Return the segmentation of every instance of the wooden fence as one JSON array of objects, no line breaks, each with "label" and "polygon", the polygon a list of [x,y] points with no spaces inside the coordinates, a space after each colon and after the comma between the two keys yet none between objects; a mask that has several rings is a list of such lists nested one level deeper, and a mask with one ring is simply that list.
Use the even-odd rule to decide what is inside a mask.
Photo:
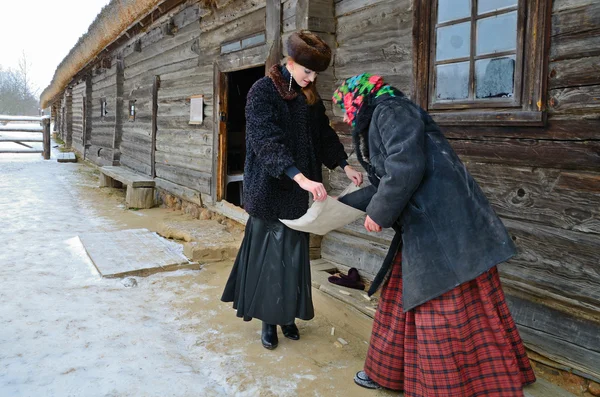
[{"label": "wooden fence", "polygon": [[[0,115],[0,143],[15,143],[28,149],[6,149],[0,148],[0,153],[41,153],[46,161],[50,159],[50,116],[39,117],[21,116],[6,116]],[[12,132],[23,133],[42,133],[42,138],[27,136],[10,136],[6,134]],[[31,143],[42,143],[42,150],[37,149],[29,145]],[[17,125],[10,123],[20,123]]]}]

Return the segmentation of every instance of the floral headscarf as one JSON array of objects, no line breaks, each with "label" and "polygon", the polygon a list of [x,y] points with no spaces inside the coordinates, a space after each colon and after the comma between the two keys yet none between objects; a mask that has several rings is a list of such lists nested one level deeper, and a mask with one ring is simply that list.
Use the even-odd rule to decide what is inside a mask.
[{"label": "floral headscarf", "polygon": [[390,85],[384,85],[383,77],[364,73],[347,79],[333,94],[333,103],[338,105],[341,109],[345,111],[350,125],[355,126],[356,122],[356,117],[365,100],[366,96],[373,94],[375,98],[385,94],[395,96],[396,91]]}]

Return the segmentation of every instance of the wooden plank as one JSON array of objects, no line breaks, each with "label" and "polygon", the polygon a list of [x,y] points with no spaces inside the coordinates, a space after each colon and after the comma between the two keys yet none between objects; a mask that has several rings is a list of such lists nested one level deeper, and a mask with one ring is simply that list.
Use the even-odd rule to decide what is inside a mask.
[{"label": "wooden plank", "polygon": [[29,142],[42,143],[44,142],[43,139],[39,139],[21,138],[16,137],[14,138],[1,138],[0,136],[0,142],[12,142],[16,143],[21,142]]},{"label": "wooden plank", "polygon": [[0,115],[0,122],[37,122],[41,123],[43,118],[49,118],[49,116],[40,116],[42,117],[34,116],[22,116],[4,115]]},{"label": "wooden plank", "polygon": [[201,206],[203,205],[200,192],[178,184],[169,181],[161,178],[155,178],[156,187],[164,190],[170,193],[187,201],[197,204]]},{"label": "wooden plank", "polygon": [[154,187],[155,183],[153,179],[135,172],[125,167],[117,166],[105,166],[100,168],[100,172],[111,177],[121,182],[126,185],[134,187]]},{"label": "wooden plank", "polygon": [[570,172],[554,169],[520,167],[511,167],[502,165],[479,163],[469,163],[465,165],[480,186],[497,213],[504,218],[527,221],[563,229],[588,233],[600,234],[600,174]]},{"label": "wooden plank", "polygon": [[362,276],[370,281],[374,278],[382,264],[389,247],[389,246],[365,240],[365,239],[348,235],[337,231],[333,231],[324,236],[321,246],[321,252],[322,258],[348,267],[353,267],[357,268]]},{"label": "wooden plank", "polygon": [[145,229],[132,229],[114,232],[92,233],[83,233],[79,237],[84,247],[101,276],[106,278],[123,277],[133,275],[144,275],[158,271],[173,270],[178,269],[183,265],[189,265],[189,262],[182,252],[177,251],[172,244],[155,233]]},{"label": "wooden plank", "polygon": [[[596,140],[600,139],[600,129],[597,128],[598,121],[593,119],[587,120],[575,115],[549,115],[546,128],[532,127],[524,127],[514,126],[509,128],[505,127],[463,126],[444,126],[442,130],[445,136],[452,139],[475,139],[479,140],[484,139],[510,138],[529,139],[583,141],[592,139]],[[336,126],[336,130],[340,129]]]},{"label": "wooden plank", "polygon": [[553,360],[598,378],[600,374],[600,369],[597,365],[600,361],[600,324],[583,320],[575,316],[549,308],[540,303],[530,301],[507,294],[506,298],[513,317],[518,326],[520,334],[528,348]]},{"label": "wooden plank", "polygon": [[11,154],[30,153],[39,153],[43,154],[43,150],[18,150],[4,149],[0,149],[0,153]]},{"label": "wooden plank", "polygon": [[559,12],[555,12],[552,16],[552,36],[577,32],[577,33],[600,28],[600,3],[596,2],[584,5]]},{"label": "wooden plank", "polygon": [[57,162],[60,163],[76,163],[77,161],[77,157],[76,159],[75,153],[70,152],[66,152],[64,153],[59,153],[57,156]]},{"label": "wooden plank", "polygon": [[156,169],[157,177],[164,179],[173,183],[175,183],[200,192],[209,195],[210,191],[211,175],[206,173],[179,167],[172,167],[168,165],[160,164],[156,164]]},{"label": "wooden plank", "polygon": [[281,44],[282,10],[281,0],[266,0],[266,45],[268,49],[268,56],[265,62],[266,73],[274,65],[279,63],[282,57]]},{"label": "wooden plank", "polygon": [[123,113],[125,109],[123,105],[123,92],[124,70],[124,63],[120,55],[115,60],[115,64],[116,72],[115,77],[116,95],[114,103],[115,109],[115,119],[112,145],[113,151],[113,159],[112,157],[113,164],[118,164],[120,159],[120,153],[119,149],[123,133]]},{"label": "wooden plank", "polygon": [[524,284],[539,288],[570,299],[588,303],[588,304],[600,309],[600,291],[597,287],[600,283],[600,272],[598,272],[598,259],[600,255],[600,240],[597,235],[591,235],[584,233],[569,231],[537,224],[507,219],[502,219],[518,248],[519,254],[499,268],[504,277],[520,281]]},{"label": "wooden plank", "polygon": [[572,87],[574,86],[593,85],[600,85],[600,55],[593,57],[587,57],[575,59],[570,59],[552,62],[549,67],[549,89]]},{"label": "wooden plank", "polygon": [[552,39],[550,51],[550,61],[596,56],[600,55],[600,29],[595,30],[580,33],[566,34],[553,37]]},{"label": "wooden plank", "polygon": [[387,1],[385,0],[343,0],[335,4],[335,16],[338,17],[343,16],[361,11],[364,11],[364,9],[376,6],[379,3]]},{"label": "wooden plank", "polygon": [[549,112],[552,114],[594,114],[596,118],[600,118],[600,85],[591,85],[593,86],[573,87],[549,90]]},{"label": "wooden plank", "polygon": [[12,126],[9,124],[4,126],[0,124],[0,132],[43,132],[43,127],[34,125],[30,126],[21,125],[19,126]]},{"label": "wooden plank", "polygon": [[155,155],[156,151],[157,121],[158,113],[158,92],[160,85],[160,77],[155,75],[152,90],[152,102],[151,137],[151,156],[150,160],[151,170],[151,174],[150,174],[153,178],[157,176],[155,162],[156,164],[156,159]]},{"label": "wooden plank", "polygon": [[543,126],[545,123],[545,116],[543,112],[537,111],[531,111],[499,110],[497,111],[468,111],[438,112],[432,111],[430,114],[436,123],[441,126],[462,125],[467,124],[481,126],[488,126],[492,125],[503,126],[523,125],[538,126]]},{"label": "wooden plank", "polygon": [[549,141],[522,139],[506,139],[462,140],[451,139],[450,143],[458,155],[466,162],[478,162],[502,164],[513,166],[527,166],[551,168],[578,169],[596,171],[600,166],[600,142],[596,141],[573,142],[567,141]]}]

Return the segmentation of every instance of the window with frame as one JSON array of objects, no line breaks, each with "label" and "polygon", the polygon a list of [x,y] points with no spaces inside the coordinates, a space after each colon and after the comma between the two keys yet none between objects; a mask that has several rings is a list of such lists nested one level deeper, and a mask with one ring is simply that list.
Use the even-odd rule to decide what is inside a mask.
[{"label": "window with frame", "polygon": [[415,100],[432,114],[435,120],[441,125],[543,125],[545,120],[544,103],[546,51],[550,8],[544,0],[415,0],[415,62]]}]

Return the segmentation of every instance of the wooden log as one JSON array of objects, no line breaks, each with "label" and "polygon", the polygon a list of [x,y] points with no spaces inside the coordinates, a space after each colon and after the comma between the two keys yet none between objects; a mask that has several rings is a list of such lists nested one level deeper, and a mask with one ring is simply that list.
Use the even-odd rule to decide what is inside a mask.
[{"label": "wooden log", "polygon": [[365,279],[372,280],[377,273],[382,264],[389,247],[386,245],[370,241],[357,237],[348,235],[337,231],[333,231],[325,235],[321,244],[321,254],[322,258],[348,267],[355,267]]},{"label": "wooden log", "polygon": [[597,287],[600,283],[600,269],[598,269],[598,257],[600,257],[600,240],[597,236],[584,233],[568,231],[542,225],[507,219],[502,219],[519,250],[519,255],[499,267],[504,277],[520,281],[524,284],[539,288],[570,299],[586,303],[600,309],[600,291]]},{"label": "wooden log", "polygon": [[551,90],[549,92],[549,112],[552,114],[579,114],[588,115],[595,118],[596,120],[600,119],[600,85],[590,85],[592,86],[573,87]]},{"label": "wooden log", "polygon": [[135,188],[129,185],[128,184],[126,194],[126,203],[128,208],[135,208],[146,209],[154,207],[154,188]]},{"label": "wooden log", "polygon": [[45,160],[49,160],[51,156],[51,150],[50,146],[51,142],[50,135],[50,119],[48,118],[44,118],[42,122],[43,126],[43,156]]},{"label": "wooden log", "polygon": [[550,53],[550,60],[553,61],[567,59],[572,59],[596,56],[600,55],[600,29],[593,30],[579,33],[566,34],[553,37],[551,42]]},{"label": "wooden log", "polygon": [[512,167],[501,165],[470,162],[466,164],[469,171],[480,186],[497,213],[504,218],[526,221],[562,229],[582,232],[600,234],[600,174],[569,172],[563,170],[525,167]]},{"label": "wooden log", "polygon": [[600,62],[600,55],[593,57],[587,57],[551,62],[549,66],[549,89],[572,87],[574,86],[593,85],[600,85],[600,72],[599,68]]},{"label": "wooden log", "polygon": [[16,126],[12,126],[9,124],[4,126],[0,124],[0,132],[43,132],[43,127],[34,125],[28,126],[24,125]]},{"label": "wooden log", "polygon": [[541,302],[530,301],[513,295],[507,290],[506,298],[513,317],[518,326],[520,334],[528,348],[553,360],[598,378],[600,377],[600,369],[597,364],[600,360],[600,324],[587,321],[572,315],[549,308]]},{"label": "wooden log", "polygon": [[0,153],[13,154],[29,153],[34,154],[38,153],[43,154],[43,150],[26,150],[6,149],[0,149]]},{"label": "wooden log", "polygon": [[156,187],[164,190],[187,201],[197,204],[201,206],[203,205],[200,192],[178,184],[169,181],[161,178],[155,178],[156,183]]},{"label": "wooden log", "polygon": [[474,139],[478,140],[485,139],[510,138],[554,140],[575,141],[596,140],[600,139],[600,129],[597,128],[597,120],[587,120],[575,115],[569,114],[563,115],[555,114],[549,116],[546,128],[532,127],[521,127],[517,126],[509,127],[491,127],[479,126],[475,127],[457,126],[446,126],[442,127],[442,131],[447,138],[458,139]]},{"label": "wooden log", "polygon": [[594,141],[575,142],[563,141],[540,141],[525,139],[490,139],[473,141],[451,139],[450,143],[458,155],[466,162],[478,162],[503,164],[511,166],[528,166],[550,168],[577,169],[596,171],[600,165],[600,142]]},{"label": "wooden log", "polygon": [[551,34],[554,36],[562,34],[577,33],[600,28],[600,3],[596,2],[592,2],[592,3],[578,7],[558,12],[553,13],[552,18],[552,29]]}]

